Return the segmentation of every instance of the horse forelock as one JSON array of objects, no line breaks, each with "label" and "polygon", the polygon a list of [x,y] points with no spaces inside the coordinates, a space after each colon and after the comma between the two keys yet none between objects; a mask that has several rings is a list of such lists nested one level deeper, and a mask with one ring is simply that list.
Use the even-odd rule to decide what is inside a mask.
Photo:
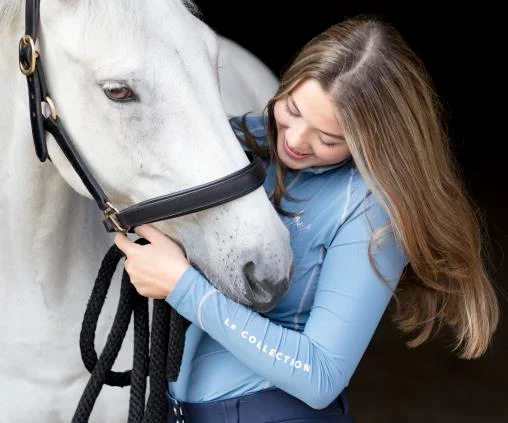
[{"label": "horse forelock", "polygon": [[200,17],[200,12],[199,8],[195,3],[194,1],[190,0],[182,0],[183,3],[190,12],[194,15],[198,17]]}]

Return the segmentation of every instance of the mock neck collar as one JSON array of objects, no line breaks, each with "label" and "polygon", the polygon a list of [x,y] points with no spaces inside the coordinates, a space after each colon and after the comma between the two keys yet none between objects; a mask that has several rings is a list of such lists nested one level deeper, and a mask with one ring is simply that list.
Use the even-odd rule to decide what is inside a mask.
[{"label": "mock neck collar", "polygon": [[336,164],[331,165],[327,166],[315,167],[310,167],[299,170],[300,172],[304,173],[308,173],[318,175],[334,169],[340,168],[351,161],[351,156]]}]

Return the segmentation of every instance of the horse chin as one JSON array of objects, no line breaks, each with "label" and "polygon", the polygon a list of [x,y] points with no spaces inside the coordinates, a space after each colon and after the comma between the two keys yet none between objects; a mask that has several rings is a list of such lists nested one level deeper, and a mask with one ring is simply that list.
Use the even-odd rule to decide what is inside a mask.
[{"label": "horse chin", "polygon": [[[228,232],[228,225],[220,226],[216,217],[224,214],[208,210],[206,218],[201,211],[199,222],[196,215],[190,215],[175,219],[153,224],[181,246],[193,266],[214,286],[222,293],[233,300],[246,306],[258,312],[266,312],[272,309],[289,288],[290,274],[284,272],[280,262],[292,262],[291,249],[288,250],[289,257],[277,254],[277,245],[265,244],[261,250],[272,251],[271,255],[260,253],[259,240],[255,238],[251,239],[243,238],[240,243],[233,232]],[[210,227],[212,222],[217,222],[211,232],[204,229],[203,224],[207,219]]]}]

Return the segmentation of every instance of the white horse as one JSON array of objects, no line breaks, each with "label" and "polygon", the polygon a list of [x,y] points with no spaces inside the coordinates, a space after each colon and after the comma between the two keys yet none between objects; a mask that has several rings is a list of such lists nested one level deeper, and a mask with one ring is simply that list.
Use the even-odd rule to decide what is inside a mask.
[{"label": "white horse", "polygon": [[[218,36],[194,14],[192,4],[181,0],[42,0],[38,49],[44,59],[49,88],[60,117],[85,161],[114,204],[121,209],[138,202],[215,180],[245,166],[248,162],[227,121],[227,115],[243,113],[249,109],[259,110],[276,88],[277,80],[261,62],[237,45]],[[78,341],[82,318],[101,259],[113,242],[113,235],[105,232],[97,206],[53,140],[48,136],[50,162],[40,163],[36,158],[30,131],[26,81],[18,70],[17,42],[24,33],[24,3],[20,0],[0,0],[0,220],[4,233],[0,248],[0,423],[69,423],[89,376],[81,362]],[[288,279],[292,258],[288,234],[261,187],[249,195],[216,208],[155,225],[182,243],[192,261],[227,295],[255,308],[267,298],[257,298],[250,284],[266,279],[277,293]],[[129,390],[104,386],[91,417],[92,422],[126,423]],[[115,312],[119,279],[117,273],[99,323],[96,348],[100,352]],[[113,369],[124,370],[131,367],[130,338]],[[252,261],[255,265],[254,280],[244,278],[243,266]],[[260,293],[261,297],[271,296],[272,292]]]}]

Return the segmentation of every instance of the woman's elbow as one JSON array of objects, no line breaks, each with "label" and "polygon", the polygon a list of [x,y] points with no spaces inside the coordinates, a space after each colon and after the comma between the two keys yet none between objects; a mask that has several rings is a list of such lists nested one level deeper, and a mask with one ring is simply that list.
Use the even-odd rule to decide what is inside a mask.
[{"label": "woman's elbow", "polygon": [[324,392],[321,390],[314,390],[314,392],[308,393],[310,394],[301,400],[312,408],[318,410],[324,409],[331,405],[339,396],[342,392],[346,385],[340,384],[342,385],[338,386]]}]

